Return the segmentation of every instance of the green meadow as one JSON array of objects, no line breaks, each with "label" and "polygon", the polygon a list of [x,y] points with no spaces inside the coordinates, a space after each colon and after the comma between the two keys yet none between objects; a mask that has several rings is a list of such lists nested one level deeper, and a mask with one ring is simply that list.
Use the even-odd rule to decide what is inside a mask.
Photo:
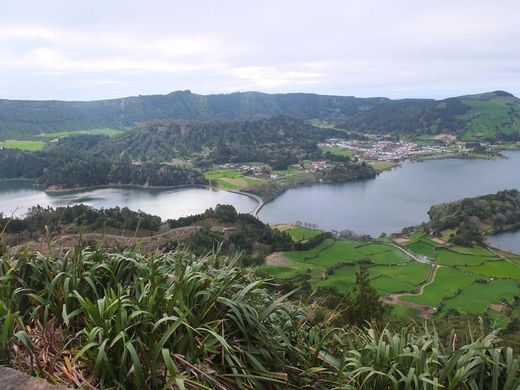
[{"label": "green meadow", "polygon": [[260,182],[263,180],[246,176],[242,173],[234,169],[230,168],[214,168],[203,172],[206,179],[211,181],[212,184],[224,189],[235,190],[241,189]]},{"label": "green meadow", "polygon": [[[384,241],[363,242],[350,240],[328,239],[310,250],[285,252],[284,256],[288,259],[289,265],[279,266],[264,265],[257,269],[275,278],[288,278],[310,270],[312,288],[331,287],[342,293],[350,292],[355,284],[356,273],[360,266],[368,267],[372,285],[382,297],[391,294],[401,294],[399,300],[438,308],[438,313],[442,314],[452,309],[462,313],[489,313],[488,306],[492,303],[512,302],[513,297],[520,294],[520,264],[518,257],[501,251],[499,256],[507,256],[507,261],[501,258],[487,248],[477,247],[468,248],[459,246],[444,245],[423,233],[415,232],[406,237],[405,249],[419,256],[426,256],[435,264],[439,266],[433,274],[431,265],[418,262],[390,244],[390,240]],[[291,233],[296,237],[308,237],[318,233],[312,229],[298,228]],[[398,308],[399,311],[410,314],[414,310]],[[420,286],[426,284],[421,294]]]},{"label": "green meadow", "polygon": [[28,140],[6,140],[4,141],[0,141],[0,147],[3,147],[11,149],[17,149],[27,151],[38,151],[43,149],[46,143],[42,141]]},{"label": "green meadow", "polygon": [[96,129],[89,129],[73,131],[62,131],[56,132],[44,133],[37,135],[37,137],[47,139],[49,140],[68,136],[88,134],[89,135],[105,135],[110,137],[115,136],[122,133],[124,131],[120,130],[111,128],[100,128]]}]

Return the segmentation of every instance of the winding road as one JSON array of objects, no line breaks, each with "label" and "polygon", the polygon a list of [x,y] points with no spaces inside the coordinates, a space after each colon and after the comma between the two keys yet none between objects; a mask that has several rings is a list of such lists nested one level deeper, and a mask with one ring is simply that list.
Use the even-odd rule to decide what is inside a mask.
[{"label": "winding road", "polygon": [[438,268],[442,267],[436,264],[432,264],[426,282],[420,285],[418,293],[405,293],[391,294],[383,299],[384,302],[390,304],[396,304],[415,309],[420,310],[422,318],[427,319],[431,317],[436,311],[433,307],[426,305],[406,301],[402,301],[400,298],[404,296],[419,296],[423,295],[425,287],[434,282]]}]

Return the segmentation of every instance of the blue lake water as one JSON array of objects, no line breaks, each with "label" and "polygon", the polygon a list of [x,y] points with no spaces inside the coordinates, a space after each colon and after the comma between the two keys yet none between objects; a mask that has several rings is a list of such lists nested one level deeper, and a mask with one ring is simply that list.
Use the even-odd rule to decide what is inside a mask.
[{"label": "blue lake water", "polygon": [[494,193],[500,190],[515,188],[520,189],[520,151],[505,152],[507,159],[497,160],[442,159],[419,162],[406,162],[391,171],[383,172],[374,179],[338,184],[324,184],[290,190],[263,207],[258,214],[260,219],[271,224],[286,223],[298,221],[315,223],[322,228],[340,230],[347,229],[376,236],[383,232],[387,233],[398,232],[404,227],[415,225],[428,220],[427,212],[432,205],[468,197]]}]

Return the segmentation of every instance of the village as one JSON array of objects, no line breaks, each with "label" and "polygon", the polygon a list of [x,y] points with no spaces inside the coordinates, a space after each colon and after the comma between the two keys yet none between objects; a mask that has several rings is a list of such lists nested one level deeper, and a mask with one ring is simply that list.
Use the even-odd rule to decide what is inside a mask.
[{"label": "village", "polygon": [[351,153],[355,157],[367,160],[384,161],[400,161],[414,156],[423,155],[439,155],[445,153],[454,151],[462,146],[449,147],[445,144],[430,144],[420,145],[416,143],[408,141],[399,141],[381,140],[369,141],[330,139],[320,146],[328,148],[340,149]]}]

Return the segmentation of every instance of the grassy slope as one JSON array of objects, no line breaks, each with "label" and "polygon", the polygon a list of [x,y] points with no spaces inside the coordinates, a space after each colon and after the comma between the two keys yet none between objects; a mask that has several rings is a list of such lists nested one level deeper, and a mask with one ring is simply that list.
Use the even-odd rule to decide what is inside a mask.
[{"label": "grassy slope", "polygon": [[42,141],[26,140],[15,140],[9,139],[4,141],[0,141],[0,147],[3,147],[13,149],[17,149],[27,151],[38,151],[43,149],[46,143]]}]

